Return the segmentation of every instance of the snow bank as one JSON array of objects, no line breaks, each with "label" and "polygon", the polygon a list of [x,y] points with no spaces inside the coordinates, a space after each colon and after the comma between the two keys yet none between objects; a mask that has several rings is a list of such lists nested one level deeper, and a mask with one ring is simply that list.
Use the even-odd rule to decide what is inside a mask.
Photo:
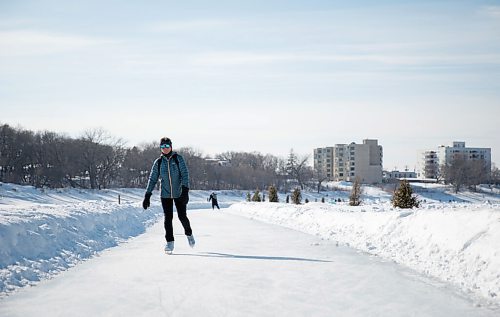
[{"label": "snow bank", "polygon": [[[10,184],[1,184],[0,194],[0,296],[19,287],[31,284],[68,268],[104,249],[115,246],[120,242],[143,233],[148,226],[155,222],[160,213],[159,206],[145,212],[140,206],[139,190],[111,191],[85,191],[73,189],[48,191],[40,190],[27,186],[18,186]],[[118,204],[118,194],[120,194],[122,204]]]},{"label": "snow bank", "polygon": [[454,284],[464,291],[477,295],[495,305],[500,304],[500,205],[480,204],[426,204],[420,209],[407,210],[393,209],[389,203],[355,207],[344,205],[334,205],[318,203],[311,203],[304,205],[296,205],[277,203],[240,203],[231,206],[228,211],[235,214],[244,215],[251,218],[284,226],[345,244],[363,251],[383,257],[405,265],[423,273]]},{"label": "snow bank", "polygon": [[[0,182],[0,297],[19,287],[34,284],[42,279],[48,278],[75,265],[79,262],[95,255],[100,251],[115,246],[129,238],[142,234],[151,225],[163,216],[157,190],[151,199],[152,207],[145,212],[142,208],[144,189],[94,190],[72,189],[38,189],[31,186],[22,186]],[[211,191],[191,191],[188,209],[210,208],[211,204],[207,200]],[[225,207],[232,203],[243,201],[247,194],[241,190],[219,193],[220,206]]]}]

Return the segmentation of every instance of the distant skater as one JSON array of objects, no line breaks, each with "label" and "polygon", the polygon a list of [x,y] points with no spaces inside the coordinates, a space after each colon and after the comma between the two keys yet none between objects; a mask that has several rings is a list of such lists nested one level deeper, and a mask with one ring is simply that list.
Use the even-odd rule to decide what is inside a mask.
[{"label": "distant skater", "polygon": [[214,192],[213,191],[208,200],[208,201],[212,201],[212,207],[213,211],[215,206],[220,210],[220,208],[218,204],[217,196],[218,195]]}]

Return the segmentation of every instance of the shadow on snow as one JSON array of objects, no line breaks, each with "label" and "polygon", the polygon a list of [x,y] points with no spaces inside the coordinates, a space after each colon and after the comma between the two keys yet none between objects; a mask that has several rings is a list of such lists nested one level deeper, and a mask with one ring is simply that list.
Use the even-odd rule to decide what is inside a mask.
[{"label": "shadow on snow", "polygon": [[188,254],[174,253],[174,255],[194,256],[201,257],[225,258],[240,259],[261,260],[284,261],[294,261],[315,262],[332,262],[332,261],[313,259],[293,257],[285,257],[265,256],[243,255],[238,255],[222,253],[208,252],[197,254]]}]

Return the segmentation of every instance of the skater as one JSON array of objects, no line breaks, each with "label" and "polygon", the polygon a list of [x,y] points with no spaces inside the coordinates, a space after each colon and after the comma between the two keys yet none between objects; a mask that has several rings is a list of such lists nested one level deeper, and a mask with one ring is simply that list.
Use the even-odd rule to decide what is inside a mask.
[{"label": "skater", "polygon": [[208,200],[208,201],[212,201],[212,209],[214,210],[215,205],[219,210],[220,210],[217,199],[217,194],[214,192],[213,191]]},{"label": "skater", "polygon": [[154,161],[150,174],[143,204],[143,208],[146,209],[150,206],[150,199],[153,190],[159,178],[160,179],[161,189],[161,200],[163,211],[165,216],[164,221],[166,243],[165,252],[171,254],[174,248],[174,238],[172,221],[173,219],[173,205],[175,202],[178,217],[182,224],[190,246],[194,248],[195,242],[189,220],[187,216],[187,206],[189,199],[189,173],[183,157],[179,154],[172,151],[172,142],[168,137],[163,137],[160,141],[161,156]]}]

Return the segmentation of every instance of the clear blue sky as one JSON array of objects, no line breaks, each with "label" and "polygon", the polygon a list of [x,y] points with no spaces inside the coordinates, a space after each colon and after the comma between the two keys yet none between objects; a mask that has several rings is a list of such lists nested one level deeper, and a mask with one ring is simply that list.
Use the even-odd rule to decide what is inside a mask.
[{"label": "clear blue sky", "polygon": [[359,143],[366,138],[377,138],[384,148],[384,167],[414,168],[418,150],[464,140],[468,146],[492,147],[493,162],[500,163],[500,1],[188,1],[0,1],[0,122],[35,130],[50,130],[79,136],[84,130],[101,127],[132,145],[158,140],[162,135],[170,136],[177,147],[192,146],[209,155],[227,150],[248,151],[286,155],[292,147],[299,154],[312,154],[313,148],[353,142]]}]

